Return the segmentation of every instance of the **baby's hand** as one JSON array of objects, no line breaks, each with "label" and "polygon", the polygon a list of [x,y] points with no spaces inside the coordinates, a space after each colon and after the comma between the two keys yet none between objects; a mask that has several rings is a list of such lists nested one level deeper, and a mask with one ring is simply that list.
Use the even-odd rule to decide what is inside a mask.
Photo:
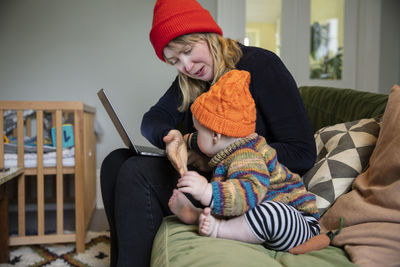
[{"label": "baby's hand", "polygon": [[189,171],[184,173],[178,181],[177,186],[178,186],[178,190],[182,192],[191,194],[195,199],[199,201],[204,205],[208,205],[211,200],[212,192],[212,188],[210,183],[208,183],[207,179],[194,171]]}]

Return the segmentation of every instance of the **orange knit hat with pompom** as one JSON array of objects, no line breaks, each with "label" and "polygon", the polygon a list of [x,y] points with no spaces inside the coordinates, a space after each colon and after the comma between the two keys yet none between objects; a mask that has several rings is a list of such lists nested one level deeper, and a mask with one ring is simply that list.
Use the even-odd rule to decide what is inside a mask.
[{"label": "orange knit hat with pompom", "polygon": [[191,110],[194,117],[204,126],[216,132],[227,136],[236,137],[246,137],[255,131],[256,112],[255,103],[249,90],[250,77],[250,73],[246,71],[232,70],[223,75],[210,89],[209,91],[199,96],[191,106]]},{"label": "orange knit hat with pompom", "polygon": [[193,33],[211,32],[222,35],[222,31],[213,18],[208,10],[204,9],[196,0],[157,0],[153,13],[153,17],[152,28],[150,32],[150,40],[158,57],[163,61],[166,61],[163,57],[163,49],[170,41],[182,35]]}]

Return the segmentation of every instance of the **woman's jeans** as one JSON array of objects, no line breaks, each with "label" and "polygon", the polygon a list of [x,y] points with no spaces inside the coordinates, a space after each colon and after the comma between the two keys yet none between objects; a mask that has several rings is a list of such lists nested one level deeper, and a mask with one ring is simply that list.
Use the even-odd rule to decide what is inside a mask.
[{"label": "woman's jeans", "polygon": [[162,221],[163,217],[171,214],[168,205],[168,201],[176,184],[179,174],[172,166],[167,158],[140,156],[133,155],[129,149],[117,149],[109,154],[104,160],[101,167],[101,188],[105,211],[109,222],[111,238],[111,266],[149,266],[153,240]]}]

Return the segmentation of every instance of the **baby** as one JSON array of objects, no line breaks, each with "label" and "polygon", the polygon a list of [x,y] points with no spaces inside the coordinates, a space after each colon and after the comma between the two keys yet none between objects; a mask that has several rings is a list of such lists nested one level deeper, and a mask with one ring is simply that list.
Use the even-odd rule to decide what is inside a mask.
[{"label": "baby", "polygon": [[[291,172],[278,161],[275,149],[268,145],[265,138],[255,133],[256,110],[254,101],[249,90],[250,74],[246,71],[232,70],[221,77],[208,91],[197,98],[191,107],[194,125],[197,131],[194,136],[197,145],[201,152],[212,159],[209,164],[214,170],[211,182],[195,171],[186,171],[178,181],[177,187],[170,199],[169,204],[171,211],[186,224],[199,224],[199,233],[202,235],[236,240],[251,243],[262,244],[271,249],[296,253],[296,248],[315,236],[319,235],[318,211],[316,205],[315,195],[307,191],[300,176]],[[204,209],[196,208],[183,193],[190,194],[204,205]]]}]

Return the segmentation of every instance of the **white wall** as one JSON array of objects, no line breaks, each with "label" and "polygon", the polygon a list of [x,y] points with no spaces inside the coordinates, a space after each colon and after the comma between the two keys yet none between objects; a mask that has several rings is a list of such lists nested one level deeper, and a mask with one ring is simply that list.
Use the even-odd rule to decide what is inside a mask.
[{"label": "white wall", "polygon": [[[109,152],[123,144],[97,98],[96,91],[103,87],[108,89],[109,95],[134,139],[141,143],[149,143],[141,136],[139,128],[142,116],[168,87],[174,78],[176,71],[159,60],[156,56],[149,40],[149,32],[151,28],[153,9],[156,0],[120,0],[116,1],[100,0],[71,0],[65,1],[43,0],[1,0],[0,8],[0,100],[79,100],[97,108],[97,120],[105,132],[99,141],[97,158],[98,166]],[[215,16],[217,5],[216,0],[199,1]]]},{"label": "white wall", "polygon": [[135,138],[141,140],[139,126],[142,115],[147,109],[161,94],[172,79],[175,72],[156,58],[148,38],[153,8],[155,1],[136,1],[78,0],[60,1],[42,0],[28,1],[2,0],[0,4],[0,91],[0,99],[5,100],[80,100],[97,108],[97,120],[104,130],[104,134],[99,141],[97,159],[99,164],[107,153],[113,149],[122,145],[121,141],[104,111],[96,95],[97,90],[104,87],[108,89],[110,95],[122,117]]},{"label": "white wall", "polygon": [[358,39],[357,60],[356,88],[362,88],[367,91],[378,92],[379,90],[379,71],[381,36],[380,28],[381,20],[381,1],[371,0],[361,0],[359,8],[358,30],[357,35]]},{"label": "white wall", "polygon": [[380,78],[378,87],[381,92],[389,92],[388,88],[390,89],[394,83],[400,84],[400,9],[400,1],[396,0],[383,0],[381,8],[382,14],[380,28],[381,35],[380,36],[381,41],[380,50],[380,61],[379,76]]},{"label": "white wall", "polygon": [[[156,0],[70,0],[66,1],[54,0],[1,0],[0,5],[0,100],[79,100],[97,108],[96,119],[105,132],[98,141],[97,150],[97,161],[98,169],[105,156],[115,148],[123,146],[119,137],[97,98],[96,91],[103,87],[109,89],[109,95],[134,139],[143,144],[149,143],[141,136],[139,128],[142,116],[158,99],[171,83],[176,73],[174,69],[161,62],[155,55],[149,40],[149,32],[151,28],[153,7]],[[398,27],[388,27],[394,21],[400,21],[392,16],[399,14],[397,0],[382,0],[388,2],[382,5],[383,21],[377,33],[366,28],[364,34],[377,39],[379,35],[386,39],[380,41],[380,50],[382,55],[379,59],[380,69],[376,62],[372,62],[375,76],[366,76],[359,79],[368,85],[365,79],[373,77],[380,77],[373,86],[387,92],[388,81],[397,75],[397,82],[400,76],[399,40]],[[216,18],[218,11],[218,0],[201,0],[200,2]],[[296,62],[296,51],[286,51],[287,59],[286,63],[291,71],[291,62]],[[303,38],[299,32],[287,36],[287,42],[296,42],[296,38]],[[293,7],[298,0],[290,0]],[[391,70],[385,66],[398,66]],[[390,11],[391,18],[384,13]],[[386,42],[390,38],[395,42]],[[230,29],[223,29],[229,34]],[[375,73],[379,68],[380,74]],[[237,1],[242,4],[242,0]]]},{"label": "white wall", "polygon": [[218,5],[217,22],[222,29],[224,37],[227,37],[242,43],[245,37],[246,27],[246,0],[218,0]]},{"label": "white wall", "polygon": [[[59,100],[82,101],[97,108],[96,119],[105,134],[99,138],[97,148],[97,165],[99,169],[103,158],[114,149],[123,146],[122,142],[97,97],[96,92],[101,88],[108,88],[109,95],[134,139],[143,144],[149,144],[141,135],[139,128],[143,113],[156,102],[175,77],[176,71],[159,60],[156,56],[149,40],[149,32],[151,28],[153,9],[156,0],[70,0],[66,1],[52,0],[1,0],[0,5],[0,100]],[[204,0],[199,2],[216,17],[217,11],[217,0]]]}]

